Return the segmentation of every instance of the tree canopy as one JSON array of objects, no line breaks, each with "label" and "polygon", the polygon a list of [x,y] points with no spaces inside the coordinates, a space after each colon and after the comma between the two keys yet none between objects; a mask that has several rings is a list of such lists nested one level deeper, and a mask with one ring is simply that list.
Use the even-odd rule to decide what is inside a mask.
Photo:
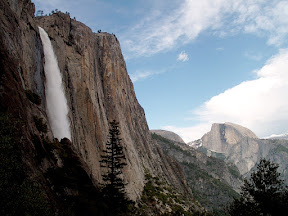
[{"label": "tree canopy", "polygon": [[251,173],[250,179],[244,179],[244,184],[241,188],[240,198],[234,200],[228,208],[229,215],[235,216],[264,215],[264,216],[268,215],[275,216],[287,215],[288,209],[288,195],[287,186],[284,185],[284,182],[281,178],[281,174],[277,170],[279,166],[270,161],[262,158],[257,166],[257,170]]}]

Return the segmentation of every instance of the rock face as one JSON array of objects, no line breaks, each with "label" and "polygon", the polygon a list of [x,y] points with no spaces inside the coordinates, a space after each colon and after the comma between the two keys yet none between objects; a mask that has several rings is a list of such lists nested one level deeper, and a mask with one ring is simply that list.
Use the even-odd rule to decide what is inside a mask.
[{"label": "rock face", "polygon": [[181,137],[177,134],[173,132],[164,130],[150,130],[151,133],[154,133],[159,135],[163,137],[176,142],[185,143]]},{"label": "rock face", "polygon": [[282,172],[285,179],[288,181],[288,178],[286,168],[287,164],[286,160],[288,155],[288,142],[284,140],[267,140],[259,139],[253,132],[248,129],[236,124],[228,123],[223,124],[213,124],[210,132],[204,135],[201,139],[203,146],[199,148],[206,151],[208,155],[217,156],[228,161],[233,162],[237,166],[239,170],[242,175],[248,175],[250,172],[260,160],[262,158],[269,159],[276,163],[280,164],[280,172]]},{"label": "rock face", "polygon": [[259,145],[257,136],[250,130],[239,125],[229,123],[223,124],[213,124],[210,132],[209,132],[202,137],[202,141],[203,147],[213,152],[221,153],[225,155],[225,157],[232,161],[238,167],[240,172],[242,175],[248,173],[254,166],[257,161],[259,156],[258,152],[263,151],[261,155],[266,156],[268,153],[268,149],[264,146]]},{"label": "rock face", "polygon": [[212,125],[211,131],[206,134],[202,137],[202,140],[203,146],[211,150],[212,151],[221,152],[226,152],[228,148],[240,142],[243,138],[256,139],[257,139],[257,137],[253,132],[246,128],[242,127],[242,126],[231,123],[217,124],[216,123]]},{"label": "rock face", "polygon": [[[127,73],[119,42],[114,35],[106,33],[93,33],[90,28],[79,22],[70,18],[68,14],[59,12],[49,16],[34,18],[35,7],[30,0],[10,0],[0,2],[1,16],[0,25],[1,69],[1,110],[5,110],[21,117],[26,125],[24,133],[31,149],[31,154],[26,154],[27,164],[31,170],[37,170],[32,159],[35,149],[35,144],[31,142],[31,134],[36,130],[33,121],[33,116],[40,116],[48,126],[48,139],[53,139],[46,113],[45,90],[45,77],[43,69],[43,49],[38,30],[38,26],[42,27],[48,34],[52,42],[65,85],[66,97],[68,101],[72,135],[72,145],[84,165],[86,171],[96,186],[102,183],[102,173],[106,171],[100,168],[99,160],[106,143],[110,121],[115,119],[119,123],[124,153],[127,159],[127,165],[123,171],[124,180],[127,184],[126,191],[131,199],[136,200],[141,194],[144,184],[144,169],[148,169],[150,173],[164,178],[181,192],[186,193],[185,180],[178,177],[174,171],[178,169],[170,158],[162,153],[156,142],[152,138],[145,117],[144,111],[137,101],[132,83]],[[42,102],[38,105],[31,103],[25,95],[25,90],[30,90],[40,96]]]}]

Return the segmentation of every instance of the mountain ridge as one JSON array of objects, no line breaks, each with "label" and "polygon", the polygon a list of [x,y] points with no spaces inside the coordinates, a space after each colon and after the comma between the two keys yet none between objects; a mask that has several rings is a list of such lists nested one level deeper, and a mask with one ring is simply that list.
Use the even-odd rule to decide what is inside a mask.
[{"label": "mountain ridge", "polygon": [[241,174],[245,176],[249,175],[261,158],[265,158],[270,160],[275,163],[279,164],[279,169],[283,174],[286,182],[288,182],[288,177],[286,169],[287,165],[288,151],[288,140],[259,139],[251,130],[235,124],[227,123],[216,123],[212,125],[210,132],[206,133],[201,139],[202,146],[198,149],[205,152],[209,155],[214,156],[218,155],[219,158],[221,153],[221,159],[234,163],[237,166]]},{"label": "mountain ridge", "polygon": [[171,131],[163,130],[150,130],[150,132],[155,133],[161,136],[170,140],[177,141],[175,142],[185,143],[183,139],[177,134]]}]

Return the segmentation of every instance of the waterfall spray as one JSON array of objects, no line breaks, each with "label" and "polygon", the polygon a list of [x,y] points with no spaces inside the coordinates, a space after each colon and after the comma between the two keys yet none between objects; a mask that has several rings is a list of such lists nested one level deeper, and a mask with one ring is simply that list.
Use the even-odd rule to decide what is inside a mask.
[{"label": "waterfall spray", "polygon": [[47,111],[48,117],[54,137],[60,140],[65,137],[69,138],[71,140],[70,126],[69,121],[67,116],[68,112],[68,107],[62,82],[62,78],[58,64],[57,58],[55,54],[50,40],[45,30],[39,27],[40,36],[42,41],[44,52],[45,58],[45,62],[44,69],[46,78],[45,89],[47,107]]}]

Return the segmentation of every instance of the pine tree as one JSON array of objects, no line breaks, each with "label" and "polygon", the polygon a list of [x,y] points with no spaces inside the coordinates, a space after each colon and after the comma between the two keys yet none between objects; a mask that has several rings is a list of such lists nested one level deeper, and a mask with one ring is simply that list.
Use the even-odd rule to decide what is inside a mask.
[{"label": "pine tree", "polygon": [[249,179],[244,179],[244,184],[241,188],[241,195],[240,199],[235,199],[232,203],[228,209],[230,215],[244,216],[251,215],[286,215],[288,209],[287,204],[288,198],[288,194],[287,187],[284,186],[284,181],[280,178],[280,174],[277,170],[279,166],[273,163],[268,160],[262,159],[258,165],[257,170],[252,173]]},{"label": "pine tree", "polygon": [[125,197],[124,191],[125,185],[123,180],[121,177],[123,167],[128,164],[124,161],[126,160],[121,143],[122,139],[120,137],[119,124],[114,119],[110,124],[108,139],[106,145],[106,150],[103,150],[103,155],[101,156],[102,160],[100,162],[102,167],[107,168],[107,173],[102,176],[105,183],[105,186],[103,190],[104,194],[108,199],[113,204],[115,208],[118,208],[125,203],[127,203],[127,199]]}]

